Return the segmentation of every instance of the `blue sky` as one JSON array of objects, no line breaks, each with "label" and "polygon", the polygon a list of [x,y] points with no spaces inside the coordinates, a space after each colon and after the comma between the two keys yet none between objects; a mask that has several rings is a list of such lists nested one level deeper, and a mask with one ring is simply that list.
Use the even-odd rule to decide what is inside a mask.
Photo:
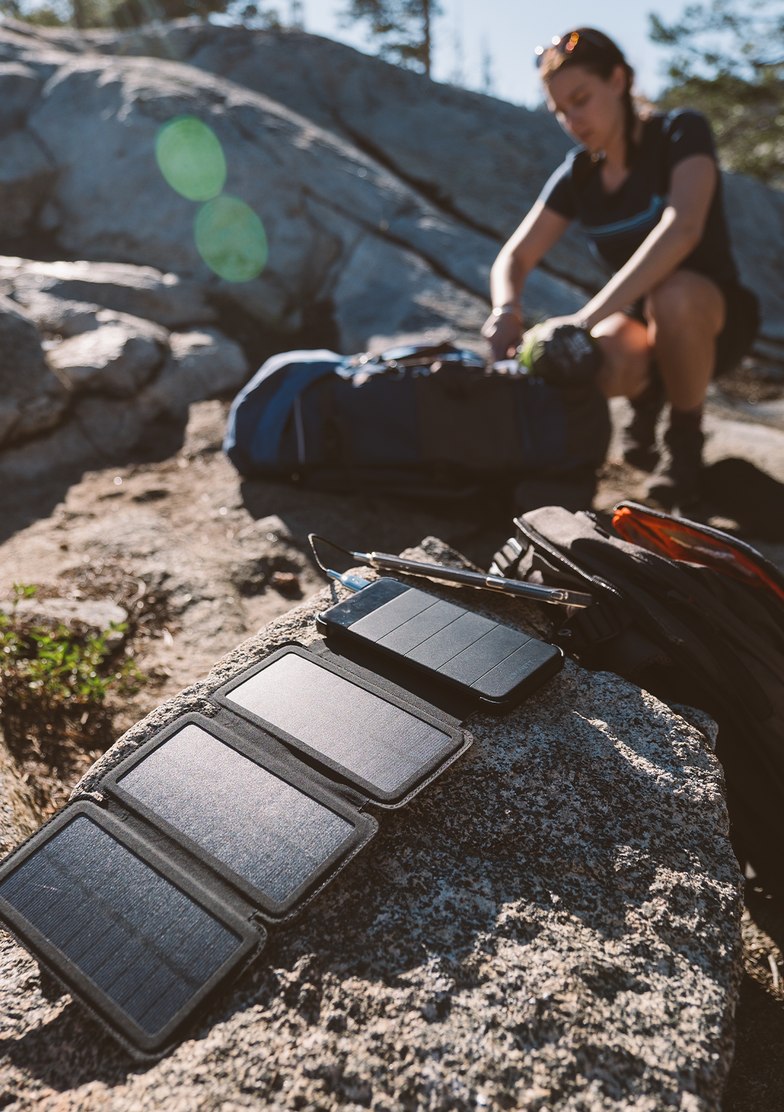
[{"label": "blue sky", "polygon": [[[686,0],[651,0],[642,4],[637,0],[593,0],[589,4],[568,0],[550,0],[544,3],[531,0],[440,0],[444,13],[435,26],[434,78],[444,81],[457,79],[471,88],[482,88],[483,56],[489,56],[495,95],[519,103],[534,104],[540,98],[533,59],[535,45],[547,43],[552,36],[582,24],[596,26],[617,40],[636,70],[641,91],[653,97],[662,85],[661,69],[667,53],[647,40],[647,13],[653,9],[667,21],[680,16]],[[361,26],[342,27],[338,13],[346,6],[345,0],[301,0],[306,31],[333,37],[372,52]],[[266,0],[262,6],[277,7],[283,19],[289,16],[291,0]]]}]

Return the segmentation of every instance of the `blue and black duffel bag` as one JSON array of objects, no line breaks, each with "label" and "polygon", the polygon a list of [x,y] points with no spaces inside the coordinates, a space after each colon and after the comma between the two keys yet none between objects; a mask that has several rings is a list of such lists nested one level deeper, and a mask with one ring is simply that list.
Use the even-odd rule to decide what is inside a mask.
[{"label": "blue and black duffel bag", "polygon": [[560,475],[598,467],[609,443],[610,425],[607,403],[593,382],[564,390],[524,374],[489,372],[474,353],[445,345],[392,348],[376,358],[365,355],[344,357],[326,350],[288,352],[271,357],[233,401],[223,448],[242,476],[300,480],[321,489],[447,494],[489,482],[512,482],[529,475]]}]

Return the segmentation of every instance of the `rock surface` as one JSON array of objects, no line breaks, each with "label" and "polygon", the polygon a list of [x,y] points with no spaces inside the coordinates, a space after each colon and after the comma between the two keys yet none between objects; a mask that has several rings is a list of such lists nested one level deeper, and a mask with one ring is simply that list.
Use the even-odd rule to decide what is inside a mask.
[{"label": "rock surface", "polygon": [[18,304],[0,294],[0,444],[49,429],[59,421],[68,404],[67,392],[47,366],[41,346],[38,331],[33,321]]},{"label": "rock surface", "polygon": [[19,230],[30,225],[37,216],[47,199],[54,181],[55,170],[42,147],[29,132],[18,130],[0,139],[0,235],[7,237],[19,234]]},{"label": "rock surface", "polygon": [[[166,331],[148,322],[127,317],[123,320],[116,319],[101,323],[102,311],[95,314],[97,328],[84,331],[65,340],[47,354],[49,365],[65,385],[76,393],[91,392],[103,393],[111,397],[133,397],[149,380],[161,365],[168,347]],[[104,312],[110,319],[113,314]]]},{"label": "rock surface", "polygon": [[169,338],[170,353],[167,361],[156,381],[145,394],[143,402],[159,412],[164,412],[183,421],[187,420],[189,406],[193,403],[214,395],[236,393],[247,380],[251,369],[241,346],[216,330],[210,328],[197,331],[172,333]]},{"label": "rock surface", "polygon": [[40,622],[48,625],[61,623],[68,626],[82,627],[95,633],[105,633],[112,624],[121,625],[127,621],[128,615],[124,609],[109,600],[85,600],[52,597],[23,599],[13,603],[0,601],[0,612],[9,615],[13,613],[22,620],[33,623]]},{"label": "rock surface", "polygon": [[42,81],[41,76],[29,66],[11,61],[1,61],[0,66],[0,136],[5,136],[23,125],[32,104],[40,92]]},{"label": "rock surface", "polygon": [[781,359],[784,352],[784,314],[782,310],[782,290],[784,286],[784,269],[781,246],[784,236],[784,194],[743,175],[723,174],[733,251],[742,281],[755,292],[760,301],[762,324],[760,350],[774,358]]},{"label": "rock surface", "polygon": [[[410,805],[383,816],[380,834],[296,924],[278,932],[258,964],[169,1058],[147,1069],[134,1068],[76,1005],[40,985],[35,965],[9,941],[0,956],[6,1057],[1,1076],[10,1107],[103,1109],[233,1107],[261,1101],[270,1108],[471,1109],[484,1106],[554,1109],[717,1109],[731,1053],[731,1024],[738,983],[741,879],[728,842],[721,774],[705,735],[653,698],[613,676],[584,672],[569,663],[562,674],[502,720],[477,715],[471,722],[475,748]],[[205,694],[285,638],[313,639],[312,616],[330,595],[326,590],[220,660],[206,681],[189,688],[127,733],[82,782],[85,789],[155,729],[187,709],[209,711]],[[490,611],[539,631],[543,620],[534,607],[487,600]],[[440,542],[429,541],[429,556],[451,558]]]},{"label": "rock surface", "polygon": [[[5,482],[34,481],[106,463],[125,455],[145,438],[156,440],[156,422],[170,422],[169,436],[187,421],[188,405],[212,396],[236,394],[252,371],[241,346],[210,325],[195,331],[170,332],[159,321],[213,320],[218,314],[196,284],[150,268],[125,264],[45,263],[2,256],[0,264],[0,385],[6,379],[6,394],[0,403],[0,443],[26,442],[6,450],[0,457],[0,475]],[[142,309],[153,319],[142,319],[118,307]],[[94,301],[74,300],[81,297],[101,299],[112,307],[108,309]]]},{"label": "rock surface", "polygon": [[112,262],[43,262],[18,258],[0,257],[0,286],[5,286],[21,304],[26,305],[46,294],[63,302],[83,302],[158,323],[169,328],[215,323],[218,312],[206,301],[204,289],[197,283],[151,267]]},{"label": "rock surface", "polygon": [[[4,856],[14,848],[17,844],[40,826],[40,819],[36,812],[26,785],[21,778],[15,764],[1,736],[0,738],[0,855]],[[3,936],[0,947],[8,946],[9,941],[7,936]]]}]

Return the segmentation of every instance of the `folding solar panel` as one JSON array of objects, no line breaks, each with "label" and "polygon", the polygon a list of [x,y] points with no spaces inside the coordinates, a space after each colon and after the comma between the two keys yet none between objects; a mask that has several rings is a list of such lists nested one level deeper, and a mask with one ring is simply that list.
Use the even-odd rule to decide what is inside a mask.
[{"label": "folding solar panel", "polygon": [[181,719],[149,742],[105,778],[104,789],[157,828],[163,830],[242,891],[267,918],[280,919],[292,911],[319,883],[358,851],[377,830],[376,820],[344,802],[319,775],[273,750],[280,747],[257,731],[254,744],[245,743],[233,732],[195,714]]},{"label": "folding solar panel", "polygon": [[261,946],[264,935],[229,907],[211,898],[137,836],[92,803],[84,802],[69,806],[0,866],[0,911],[14,934],[72,991],[78,995],[136,1051],[155,1053],[173,1040],[198,1006]]},{"label": "folding solar panel", "polygon": [[208,1005],[265,945],[265,923],[278,923],[296,916],[371,839],[379,827],[365,805],[400,806],[471,744],[453,718],[394,685],[336,657],[291,645],[281,649],[215,693],[214,717],[186,714],[150,737],[100,779],[99,796],[74,800],[0,864],[0,921],[140,1060],[161,1056],[183,1036],[196,1011]]},{"label": "folding solar panel", "polygon": [[262,663],[222,686],[215,695],[219,703],[282,737],[290,747],[355,786],[378,805],[398,806],[461,752],[465,746],[465,736],[445,721],[403,702],[398,696],[338,667],[333,661],[318,657],[295,645],[281,649]]}]

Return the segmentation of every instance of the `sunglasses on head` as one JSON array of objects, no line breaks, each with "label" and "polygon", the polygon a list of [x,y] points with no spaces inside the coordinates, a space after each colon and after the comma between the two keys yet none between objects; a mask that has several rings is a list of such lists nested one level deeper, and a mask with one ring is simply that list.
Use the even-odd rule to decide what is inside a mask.
[{"label": "sunglasses on head", "polygon": [[569,32],[560,37],[554,36],[549,46],[539,46],[535,47],[536,67],[540,67],[546,54],[552,50],[562,54],[572,54],[581,42],[585,41],[600,49],[608,50],[607,43],[597,35],[589,31],[575,31]]}]

